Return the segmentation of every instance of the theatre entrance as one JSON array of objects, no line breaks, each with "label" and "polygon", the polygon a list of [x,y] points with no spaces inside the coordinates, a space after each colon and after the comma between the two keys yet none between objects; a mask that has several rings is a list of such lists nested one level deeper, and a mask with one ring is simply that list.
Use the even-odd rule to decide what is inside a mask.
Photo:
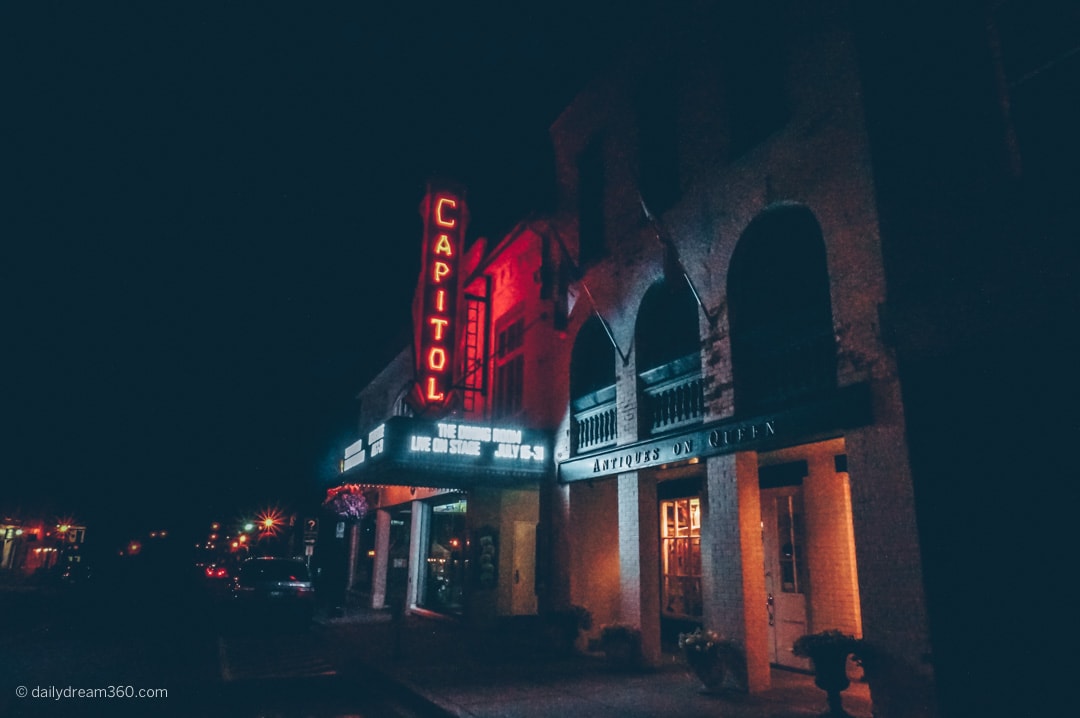
[{"label": "theatre entrance", "polygon": [[843,438],[829,440],[759,454],[758,478],[759,482],[770,661],[775,665],[806,670],[811,668],[808,660],[794,655],[792,646],[801,636],[827,630],[835,630],[861,637],[861,614],[856,563],[850,486]]}]

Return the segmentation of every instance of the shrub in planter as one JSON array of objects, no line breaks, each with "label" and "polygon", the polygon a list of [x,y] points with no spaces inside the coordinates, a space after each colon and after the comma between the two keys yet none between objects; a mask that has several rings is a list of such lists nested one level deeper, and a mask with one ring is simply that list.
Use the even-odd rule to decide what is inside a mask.
[{"label": "shrub in planter", "polygon": [[624,670],[636,667],[640,661],[641,643],[641,631],[635,627],[624,624],[613,624],[602,627],[600,637],[600,646],[609,664],[613,667]]},{"label": "shrub in planter", "polygon": [[714,631],[699,628],[690,633],[679,634],[679,644],[690,667],[701,681],[707,693],[721,690],[728,674],[736,668],[741,657],[741,648],[736,641],[722,637]]},{"label": "shrub in planter", "polygon": [[813,665],[816,686],[827,692],[829,711],[826,715],[839,716],[847,716],[841,705],[841,692],[850,685],[847,675],[847,660],[850,655],[860,656],[862,645],[862,640],[836,630],[826,631],[802,636],[793,644],[793,652],[799,656],[809,658]]},{"label": "shrub in planter", "polygon": [[547,617],[548,634],[550,643],[557,652],[569,652],[573,650],[577,639],[581,632],[590,630],[593,626],[591,613],[583,607],[576,605],[572,605],[567,609],[551,612]]}]

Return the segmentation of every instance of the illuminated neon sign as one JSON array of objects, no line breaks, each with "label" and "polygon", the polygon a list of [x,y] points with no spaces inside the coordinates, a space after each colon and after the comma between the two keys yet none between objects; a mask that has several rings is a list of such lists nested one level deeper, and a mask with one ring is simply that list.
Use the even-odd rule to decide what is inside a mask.
[{"label": "illuminated neon sign", "polygon": [[345,455],[341,465],[341,471],[344,472],[354,467],[363,463],[367,457],[367,450],[364,446],[362,438],[345,449]]},{"label": "illuminated neon sign", "polygon": [[418,407],[425,415],[449,408],[456,366],[455,350],[458,333],[457,300],[459,284],[459,262],[467,221],[467,213],[463,197],[459,193],[430,185],[421,209],[424,220],[423,260],[418,295],[418,310],[414,318],[416,328],[417,387],[413,398]]},{"label": "illuminated neon sign", "polygon": [[538,430],[495,427],[481,424],[434,421],[420,418],[399,416],[388,419],[348,448],[342,470],[354,483],[367,476],[378,477],[378,482],[386,482],[387,470],[401,470],[411,485],[421,480],[425,486],[455,487],[468,485],[476,480],[499,481],[529,479],[545,475],[552,467],[549,435]]},{"label": "illuminated neon sign", "polygon": [[418,434],[410,436],[409,450],[413,452],[481,457],[484,448],[491,447],[490,454],[495,459],[544,462],[546,454],[545,447],[542,443],[535,444],[523,443],[523,432],[468,424],[436,423],[437,436]]}]

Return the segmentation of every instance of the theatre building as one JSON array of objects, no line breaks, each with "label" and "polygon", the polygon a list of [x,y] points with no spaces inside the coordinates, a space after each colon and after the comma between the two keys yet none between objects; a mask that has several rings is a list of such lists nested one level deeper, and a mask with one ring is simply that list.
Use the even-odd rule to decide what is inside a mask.
[{"label": "theatre building", "polygon": [[480,239],[464,247],[468,217],[466,191],[449,183],[432,182],[421,206],[424,224],[422,265],[413,308],[414,340],[359,393],[361,437],[344,452],[339,492],[358,493],[375,512],[373,541],[353,553],[371,553],[371,604],[458,617],[483,626],[502,616],[538,614],[537,528],[541,523],[540,484],[553,481],[552,432],[562,418],[568,388],[555,369],[568,363],[568,343],[552,321],[554,289],[545,278],[551,241],[523,224],[497,244]]}]

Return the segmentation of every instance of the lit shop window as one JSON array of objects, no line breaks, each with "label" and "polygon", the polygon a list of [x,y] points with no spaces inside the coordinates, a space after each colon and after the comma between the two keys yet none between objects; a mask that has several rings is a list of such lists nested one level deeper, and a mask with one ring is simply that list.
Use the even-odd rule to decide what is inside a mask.
[{"label": "lit shop window", "polygon": [[803,510],[801,496],[785,496],[777,498],[777,521],[779,540],[779,565],[781,577],[781,590],[786,593],[806,593],[809,581],[807,568],[803,550],[805,543],[805,531],[803,519]]},{"label": "lit shop window", "polygon": [[662,611],[666,616],[682,618],[699,618],[703,615],[701,581],[700,498],[683,498],[662,501],[660,505],[661,517],[662,603]]},{"label": "lit shop window", "polygon": [[500,418],[514,415],[521,410],[523,402],[524,372],[524,318],[519,318],[501,328],[496,337],[493,418]]}]

